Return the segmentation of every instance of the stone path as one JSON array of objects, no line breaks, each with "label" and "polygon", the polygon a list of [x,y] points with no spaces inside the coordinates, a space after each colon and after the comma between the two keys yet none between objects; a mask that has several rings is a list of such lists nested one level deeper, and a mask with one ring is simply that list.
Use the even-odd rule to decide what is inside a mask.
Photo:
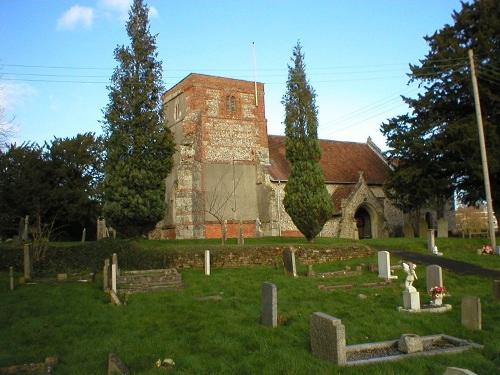
[{"label": "stone path", "polygon": [[[379,248],[376,248],[377,251],[388,251],[393,255],[401,258],[404,260],[411,261],[417,264],[423,264],[428,265],[435,264],[440,266],[455,273],[467,275],[474,275],[499,280],[500,278],[500,271],[488,269],[475,265],[469,263],[426,254],[411,252],[407,252],[399,250],[395,250]],[[479,255],[484,256],[496,257],[495,255]]]}]

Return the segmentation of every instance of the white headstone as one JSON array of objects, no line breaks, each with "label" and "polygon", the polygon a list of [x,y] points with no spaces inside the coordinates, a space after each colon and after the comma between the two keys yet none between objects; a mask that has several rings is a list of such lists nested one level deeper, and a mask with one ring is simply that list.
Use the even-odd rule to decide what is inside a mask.
[{"label": "white headstone", "polygon": [[378,254],[378,269],[379,273],[378,277],[386,279],[397,279],[397,276],[393,276],[391,275],[390,264],[390,255],[388,251],[379,251]]},{"label": "white headstone", "polygon": [[210,252],[209,250],[205,250],[205,275],[210,275]]}]

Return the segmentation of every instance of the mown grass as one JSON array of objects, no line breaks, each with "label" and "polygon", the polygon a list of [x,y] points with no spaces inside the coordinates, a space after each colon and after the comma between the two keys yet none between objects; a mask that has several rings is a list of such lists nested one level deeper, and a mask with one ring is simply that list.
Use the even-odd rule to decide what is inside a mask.
[{"label": "mown grass", "polygon": [[[499,304],[493,301],[492,280],[478,277],[462,276],[443,270],[445,284],[450,294],[444,301],[453,305],[452,310],[442,314],[406,314],[397,312],[396,307],[402,304],[402,283],[406,275],[400,270],[395,271],[400,278],[387,287],[365,288],[359,284],[378,281],[377,273],[364,270],[361,276],[321,279],[304,277],[308,267],[299,264],[298,272],[301,277],[295,279],[284,276],[281,268],[259,266],[248,268],[226,269],[212,268],[211,276],[205,276],[202,269],[181,269],[181,273],[186,287],[183,291],[137,294],[129,297],[126,306],[110,306],[108,295],[102,291],[101,275],[92,283],[64,283],[17,285],[14,291],[9,291],[8,273],[0,273],[0,367],[31,362],[41,362],[46,356],[57,355],[59,359],[56,374],[106,374],[108,353],[116,352],[133,374],[157,374],[156,359],[173,358],[176,363],[173,373],[186,374],[441,374],[450,366],[466,368],[479,374],[497,374],[500,367],[499,326]],[[339,318],[346,327],[347,345],[396,339],[404,333],[424,335],[444,333],[473,341],[486,346],[481,350],[471,350],[464,354],[414,358],[409,360],[350,368],[337,366],[313,357],[310,352],[309,324],[310,314],[318,310]],[[273,330],[260,325],[261,301],[261,286],[264,281],[276,284],[278,292],[278,314],[283,324]],[[466,294],[481,298],[483,326],[481,331],[468,330],[461,325],[460,302]],[[313,266],[317,272],[325,272],[377,262],[376,256]],[[466,242],[448,239],[455,252],[469,256],[474,246]],[[414,284],[421,293],[422,304],[426,302],[424,268],[417,268],[418,279]],[[394,239],[398,248],[414,251],[423,245],[420,241]],[[353,288],[331,291],[318,289],[319,283],[327,286],[351,284]],[[222,296],[220,301],[209,300],[199,301],[197,296]],[[372,240],[376,246],[389,247],[391,240]],[[490,261],[498,261],[498,256],[491,256]],[[366,295],[366,299],[357,298],[360,293]],[[400,260],[393,257],[392,264]]]}]

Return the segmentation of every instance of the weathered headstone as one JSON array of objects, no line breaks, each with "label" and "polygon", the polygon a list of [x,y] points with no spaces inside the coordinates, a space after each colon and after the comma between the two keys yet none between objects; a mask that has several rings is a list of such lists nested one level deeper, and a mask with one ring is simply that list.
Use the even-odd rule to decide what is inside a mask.
[{"label": "weathered headstone", "polygon": [[494,280],[494,301],[496,302],[500,302],[500,280]]},{"label": "weathered headstone", "polygon": [[395,276],[391,275],[390,262],[390,253],[387,251],[379,251],[378,254],[378,269],[379,273],[378,277],[380,278],[389,279],[397,279],[397,276]]},{"label": "weathered headstone", "polygon": [[403,353],[409,354],[410,353],[422,352],[423,350],[423,344],[422,340],[420,336],[415,334],[403,334],[399,340],[398,341],[398,349]]},{"label": "weathered headstone", "polygon": [[112,256],[112,264],[115,264],[116,266],[117,275],[119,276],[120,274],[120,269],[118,263],[118,258],[116,253],[115,252]]},{"label": "weathered headstone", "polygon": [[262,325],[268,327],[273,328],[277,327],[277,289],[275,285],[265,281],[262,285]]},{"label": "weathered headstone", "polygon": [[25,243],[23,246],[24,256],[24,278],[27,279],[31,279],[33,271],[32,251],[29,245],[30,244]]},{"label": "weathered headstone", "polygon": [[413,227],[411,223],[409,222],[405,222],[404,227],[404,237],[407,238],[414,238],[415,236]]},{"label": "weathered headstone", "polygon": [[425,219],[422,218],[419,222],[419,238],[426,238],[427,235],[428,225]]},{"label": "weathered headstone", "polygon": [[210,252],[209,250],[205,250],[205,275],[210,275]]},{"label": "weathered headstone", "polygon": [[283,250],[282,254],[283,258],[284,271],[285,275],[295,277],[297,277],[295,258],[295,250],[293,249],[285,249],[287,250]]},{"label": "weathered headstone", "polygon": [[106,292],[108,292],[110,288],[110,264],[109,259],[107,259],[104,261],[103,272],[103,290]]},{"label": "weathered headstone", "polygon": [[436,265],[430,265],[426,267],[426,292],[428,293],[431,289],[432,287],[439,286],[444,286],[442,273],[442,269],[440,266]]},{"label": "weathered headstone", "polygon": [[439,238],[443,238],[448,237],[448,221],[444,218],[439,218],[437,222],[437,237]]},{"label": "weathered headstone", "polygon": [[434,229],[428,229],[427,232],[427,247],[430,252],[433,252],[435,245],[435,238]]},{"label": "weathered headstone", "polygon": [[83,229],[82,238],[82,242],[85,242],[86,238],[86,228]]},{"label": "weathered headstone", "polygon": [[464,296],[462,299],[461,312],[462,316],[461,321],[464,326],[470,329],[482,330],[481,302],[479,298],[471,296]]},{"label": "weathered headstone", "polygon": [[340,319],[328,315],[321,312],[314,312],[310,318],[310,328],[311,350],[313,355],[321,359],[329,361],[339,365],[345,365],[347,361],[346,351],[345,328]]}]

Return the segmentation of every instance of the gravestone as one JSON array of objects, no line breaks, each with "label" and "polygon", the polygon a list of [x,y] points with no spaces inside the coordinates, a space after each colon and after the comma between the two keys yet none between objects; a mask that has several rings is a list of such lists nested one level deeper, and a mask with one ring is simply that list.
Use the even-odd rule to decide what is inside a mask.
[{"label": "gravestone", "polygon": [[426,267],[426,292],[428,293],[431,289],[432,287],[437,286],[444,286],[442,272],[442,267],[441,267],[437,265],[430,265]]},{"label": "gravestone", "polygon": [[414,235],[414,230],[412,224],[408,222],[407,221],[404,225],[404,237],[407,238],[414,238],[415,234]]},{"label": "gravestone", "polygon": [[33,272],[33,268],[32,251],[29,245],[30,244],[25,243],[23,246],[24,256],[24,278],[27,279],[31,279]]},{"label": "gravestone", "polygon": [[210,252],[209,250],[205,250],[205,275],[210,275]]},{"label": "gravestone", "polygon": [[86,238],[86,228],[83,229],[82,238],[82,242],[85,242]]},{"label": "gravestone", "polygon": [[440,218],[439,220],[438,218],[437,225],[438,229],[437,230],[437,237],[439,238],[443,238],[448,237],[448,221],[445,219],[444,218]]},{"label": "gravestone", "polygon": [[413,291],[411,292],[406,290],[402,292],[403,294],[403,308],[407,310],[418,311],[420,311],[420,293],[417,291]]},{"label": "gravestone", "polygon": [[419,238],[426,238],[427,235],[428,225],[425,219],[422,218],[419,223]]},{"label": "gravestone", "polygon": [[111,289],[115,294],[117,291],[117,284],[118,264],[117,257],[116,253],[112,255],[111,275]]},{"label": "gravestone", "polygon": [[500,302],[500,280],[494,280],[494,301],[496,302]]},{"label": "gravestone", "polygon": [[471,296],[464,296],[462,300],[461,311],[462,316],[461,321],[464,326],[470,329],[482,330],[481,302],[479,298]]},{"label": "gravestone", "polygon": [[310,318],[310,328],[311,350],[313,355],[321,359],[326,360],[338,365],[345,365],[347,362],[345,332],[345,326],[342,324],[340,319],[330,316],[321,312],[314,312]]},{"label": "gravestone", "polygon": [[378,277],[380,278],[389,279],[396,279],[399,277],[391,275],[390,262],[390,253],[387,251],[379,251],[378,254],[378,269],[379,273]]},{"label": "gravestone", "polygon": [[433,252],[435,245],[435,238],[434,229],[428,229],[427,232],[427,247],[430,252]]},{"label": "gravestone", "polygon": [[275,285],[265,281],[262,285],[262,316],[261,321],[262,325],[268,327],[273,328],[277,327],[277,289]]},{"label": "gravestone", "polygon": [[110,287],[110,264],[109,259],[107,259],[104,261],[103,272],[103,290],[106,292],[108,292]]},{"label": "gravestone", "polygon": [[283,250],[282,254],[283,258],[284,272],[286,276],[298,277],[297,276],[295,258],[295,250],[293,249],[285,249],[287,250]]},{"label": "gravestone", "polygon": [[423,350],[423,344],[422,340],[420,336],[415,334],[403,334],[399,340],[398,341],[398,349],[403,353],[409,354],[410,353],[422,352]]}]

